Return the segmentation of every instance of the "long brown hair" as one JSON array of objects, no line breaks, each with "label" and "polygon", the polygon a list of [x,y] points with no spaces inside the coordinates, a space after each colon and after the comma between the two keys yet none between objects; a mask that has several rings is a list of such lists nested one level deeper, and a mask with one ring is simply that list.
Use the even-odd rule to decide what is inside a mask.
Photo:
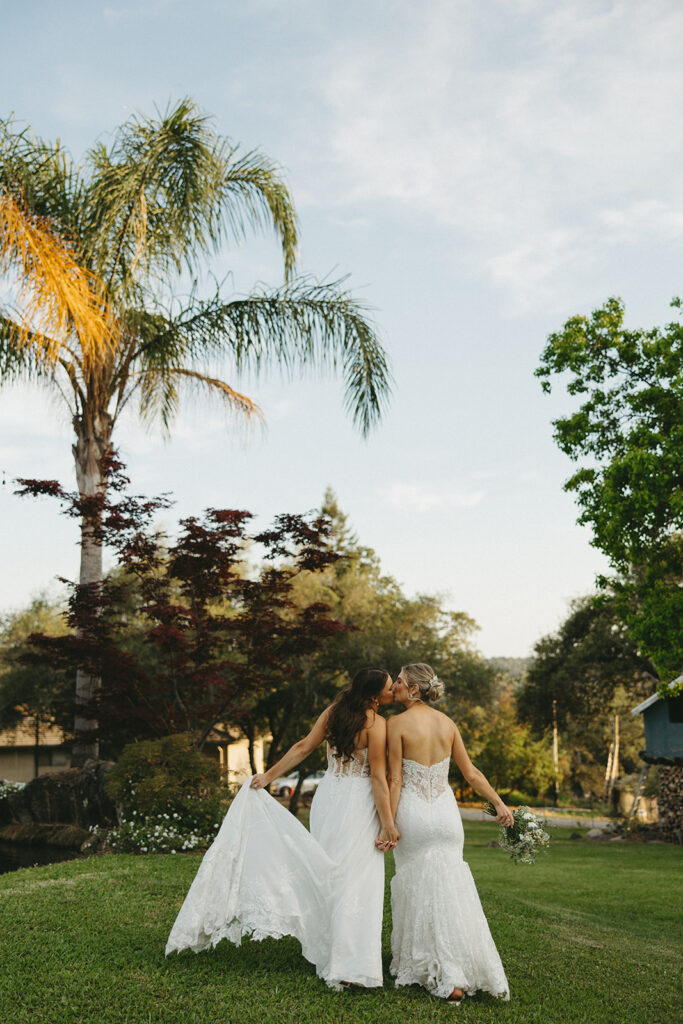
[{"label": "long brown hair", "polygon": [[350,686],[340,694],[332,706],[327,725],[329,745],[337,756],[346,761],[351,757],[355,748],[355,739],[365,724],[370,698],[377,696],[384,687],[389,674],[387,670],[379,668],[363,668],[355,675]]}]

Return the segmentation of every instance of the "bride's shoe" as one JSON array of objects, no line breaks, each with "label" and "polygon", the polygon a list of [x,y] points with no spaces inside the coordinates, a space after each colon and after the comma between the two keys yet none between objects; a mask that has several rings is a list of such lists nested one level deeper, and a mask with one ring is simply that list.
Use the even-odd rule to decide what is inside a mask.
[{"label": "bride's shoe", "polygon": [[454,1004],[456,1007],[460,1007],[462,1003],[464,996],[464,991],[459,988],[454,988],[451,994],[447,997],[446,1002]]}]

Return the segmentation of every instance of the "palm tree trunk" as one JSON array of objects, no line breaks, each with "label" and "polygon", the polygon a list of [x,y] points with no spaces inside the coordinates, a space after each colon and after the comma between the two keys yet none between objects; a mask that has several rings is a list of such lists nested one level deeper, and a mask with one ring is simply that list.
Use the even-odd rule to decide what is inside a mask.
[{"label": "palm tree trunk", "polygon": [[[82,498],[94,497],[106,493],[107,482],[101,461],[110,453],[112,421],[106,413],[102,415],[77,417],[74,421],[77,441],[73,448],[78,489]],[[72,765],[81,766],[87,759],[99,757],[98,722],[91,706],[102,681],[85,669],[79,667],[76,678],[76,705],[72,754]],[[80,587],[95,587],[102,582],[102,543],[98,532],[100,512],[93,510],[81,518],[81,552],[79,582]]]}]

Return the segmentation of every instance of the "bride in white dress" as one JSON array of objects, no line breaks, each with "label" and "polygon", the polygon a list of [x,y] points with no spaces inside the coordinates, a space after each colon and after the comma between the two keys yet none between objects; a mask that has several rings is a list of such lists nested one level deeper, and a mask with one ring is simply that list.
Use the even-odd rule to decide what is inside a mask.
[{"label": "bride in white dress", "polygon": [[[295,744],[271,769],[246,781],[233,801],[216,838],[203,859],[170,934],[165,953],[190,949],[198,952],[226,938],[238,945],[244,935],[257,939],[290,935],[300,940],[304,957],[315,965],[317,973],[332,989],[354,984],[370,987],[382,986],[381,936],[384,888],[384,849],[395,847],[398,836],[391,811],[386,773],[386,724],[376,709],[393,701],[391,676],[382,669],[363,669],[354,677],[351,687],[323,712],[310,734]],[[312,801],[310,820],[311,833],[263,788],[304,760],[322,740],[327,740],[328,767]]]},{"label": "bride in white dress", "polygon": [[512,824],[512,814],[469,758],[457,727],[448,717],[429,705],[443,696],[443,684],[427,664],[404,665],[394,685],[394,699],[404,704],[406,711],[388,720],[389,777],[392,809],[401,838],[395,852],[396,872],[391,884],[393,929],[391,973],[396,977],[396,986],[420,984],[433,995],[457,1002],[479,989],[509,1000],[508,983],[486,920],[470,870],[463,858],[463,827],[457,803],[448,781],[450,758],[454,759],[468,783],[495,806],[499,824]]}]

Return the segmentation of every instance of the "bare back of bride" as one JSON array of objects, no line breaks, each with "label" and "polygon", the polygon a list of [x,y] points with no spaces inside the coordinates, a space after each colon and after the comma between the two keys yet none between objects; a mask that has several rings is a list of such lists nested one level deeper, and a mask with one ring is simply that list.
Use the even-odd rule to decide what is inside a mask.
[{"label": "bare back of bride", "polygon": [[398,985],[420,984],[434,995],[454,1002],[481,989],[503,999],[509,999],[508,983],[469,868],[463,858],[464,833],[457,802],[448,781],[450,761],[452,756],[469,784],[496,807],[498,821],[505,825],[512,821],[511,812],[469,759],[457,727],[449,717],[430,706],[443,695],[443,684],[427,664],[404,665],[393,687],[394,699],[407,708],[388,722],[389,779],[392,811],[402,838],[395,851],[396,873],[392,881],[392,972]]}]

